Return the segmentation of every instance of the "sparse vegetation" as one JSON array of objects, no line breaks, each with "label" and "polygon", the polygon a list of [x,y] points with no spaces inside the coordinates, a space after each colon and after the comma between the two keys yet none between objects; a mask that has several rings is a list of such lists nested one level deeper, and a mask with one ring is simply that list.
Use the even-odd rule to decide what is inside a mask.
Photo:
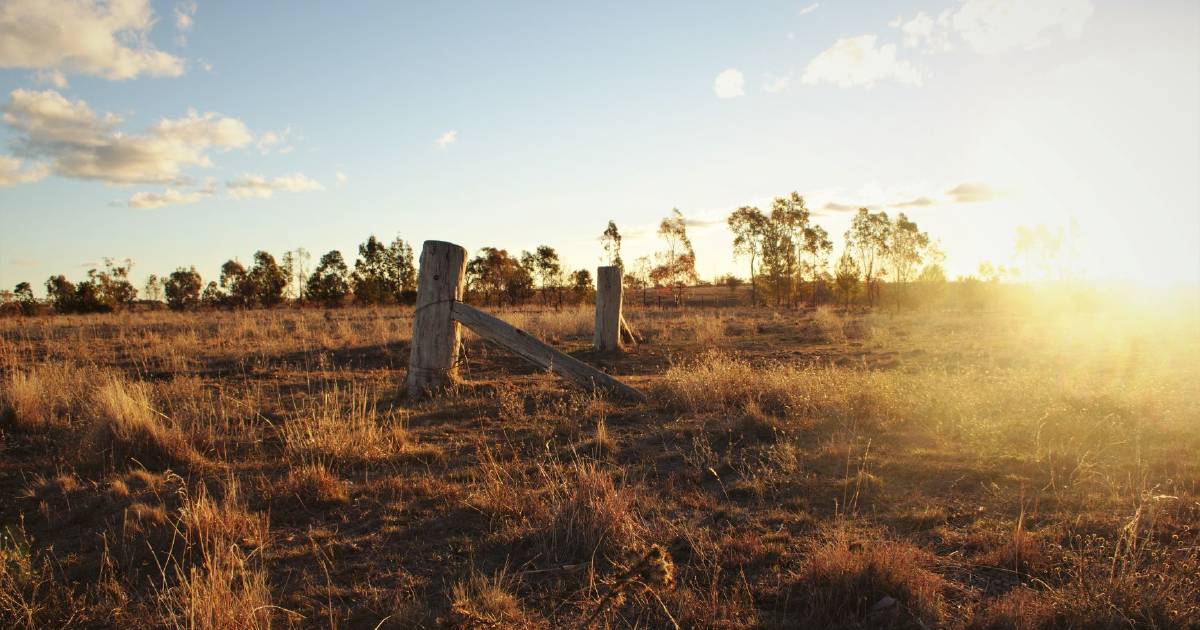
[{"label": "sparse vegetation", "polygon": [[[592,619],[594,627],[1182,627],[1198,619],[1197,435],[1194,404],[1200,341],[1188,319],[1123,311],[913,310],[638,309],[632,298],[626,315],[648,342],[599,363],[651,394],[645,406],[607,401],[516,363],[507,354],[467,334],[463,384],[442,400],[408,401],[400,396],[412,311],[400,305],[364,309],[122,313],[0,320],[2,492],[0,503],[0,624],[18,627],[89,624],[185,627],[429,626],[557,627]],[[589,352],[593,311],[587,306],[556,308],[550,299],[542,310],[499,311],[504,318],[570,352]]]}]

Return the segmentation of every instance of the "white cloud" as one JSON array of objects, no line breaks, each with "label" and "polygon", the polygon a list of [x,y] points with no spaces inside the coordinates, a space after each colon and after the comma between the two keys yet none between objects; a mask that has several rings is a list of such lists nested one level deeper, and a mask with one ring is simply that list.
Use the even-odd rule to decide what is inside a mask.
[{"label": "white cloud", "polygon": [[178,45],[186,45],[187,41],[187,33],[194,27],[194,17],[198,7],[194,0],[183,0],[177,4],[174,10],[174,17],[175,25],[179,33],[176,38]]},{"label": "white cloud", "polygon": [[1048,43],[1050,35],[1056,31],[1068,38],[1078,38],[1094,10],[1091,0],[966,0],[952,17],[954,30],[980,54],[994,54],[1016,49],[1034,48]]},{"label": "white cloud", "polygon": [[131,196],[127,203],[128,207],[140,209],[153,209],[171,205],[191,204],[200,201],[204,195],[203,191],[184,192],[174,188],[167,188],[162,193],[144,192],[138,192]]},{"label": "white cloud", "polygon": [[927,196],[920,196],[915,198],[894,202],[888,205],[891,207],[903,209],[904,208],[916,208],[932,206],[938,204],[935,200]]},{"label": "white cloud", "polygon": [[184,71],[184,60],[155,48],[148,37],[155,20],[148,0],[124,0],[102,3],[95,0],[9,0],[0,5],[0,68],[23,68],[61,71],[91,75],[114,80],[130,79],[145,74],[156,76],[180,76]]},{"label": "white cloud", "polygon": [[889,24],[902,30],[904,46],[923,49],[926,53],[947,52],[953,48],[952,38],[957,37],[964,41],[976,52],[982,54],[996,54],[1018,49],[1030,49],[1048,44],[1056,33],[1068,38],[1078,38],[1094,10],[1091,0],[962,0],[958,6],[947,9],[934,18],[921,11],[909,21],[899,17]]},{"label": "white cloud", "polygon": [[254,174],[245,174],[233,180],[226,182],[226,189],[234,199],[251,198],[271,198],[276,191],[295,192],[322,191],[324,187],[318,182],[302,174],[297,174],[282,176],[269,179],[263,176]]},{"label": "white cloud", "polygon": [[954,203],[974,203],[994,200],[998,196],[996,191],[992,187],[985,183],[973,182],[964,182],[947,191],[946,194]]},{"label": "white cloud", "polygon": [[116,184],[139,183],[167,183],[179,178],[185,166],[212,166],[208,153],[211,149],[232,149],[249,145],[253,137],[242,121],[214,113],[201,114],[191,109],[184,118],[161,120],[141,134],[126,134],[115,129],[122,119],[111,113],[99,118],[83,100],[71,102],[54,90],[36,91],[17,89],[10,94],[10,100],[4,109],[3,120],[17,132],[12,141],[15,154],[27,158],[48,161],[54,173],[67,177],[98,180]]},{"label": "white cloud", "polygon": [[217,190],[217,180],[212,177],[207,177],[204,187],[199,190],[200,193],[207,196],[212,196],[216,194]]},{"label": "white cloud", "polygon": [[948,9],[935,18],[920,11],[913,19],[906,21],[898,17],[889,24],[894,27],[900,28],[904,36],[903,41],[904,46],[911,48],[919,48],[928,53],[949,52],[953,47],[950,36],[952,9]]},{"label": "white cloud", "polygon": [[36,164],[29,168],[22,168],[22,160],[8,156],[0,155],[0,187],[6,187],[20,184],[36,182],[45,177],[49,174],[49,168],[41,164]]},{"label": "white cloud", "polygon": [[733,68],[729,68],[719,73],[714,80],[713,89],[717,97],[722,99],[733,98],[744,95],[744,76],[740,70]]},{"label": "white cloud", "polygon": [[820,3],[814,3],[798,10],[797,15],[799,16],[803,16],[810,13],[814,11],[820,7]]},{"label": "white cloud", "polygon": [[457,139],[457,131],[453,130],[449,130],[442,134],[435,142],[440,148],[444,148],[449,145],[455,143]]},{"label": "white cloud", "polygon": [[802,77],[802,83],[809,84],[827,82],[842,87],[873,87],[877,82],[889,80],[912,85],[921,85],[925,73],[910,63],[896,58],[897,47],[893,43],[876,47],[876,35],[862,35],[855,37],[839,39],[834,45],[822,52],[808,64]]},{"label": "white cloud", "polygon": [[56,69],[48,70],[43,69],[37,71],[34,75],[34,81],[40,84],[48,84],[60,89],[64,89],[70,86],[65,76],[61,71]]},{"label": "white cloud", "polygon": [[348,177],[343,171],[337,171],[335,176],[338,187],[341,187],[346,185],[348,181]]},{"label": "white cloud", "polygon": [[292,152],[295,148],[288,142],[293,133],[293,129],[289,126],[280,132],[270,131],[265,132],[259,136],[256,146],[261,153],[265,155],[269,153],[273,150],[281,154],[286,154]]},{"label": "white cloud", "polygon": [[194,24],[194,16],[198,8],[196,3],[192,0],[185,0],[177,4],[174,10],[176,28],[181,31],[190,31]]},{"label": "white cloud", "polygon": [[873,211],[883,209],[911,209],[945,208],[955,204],[976,203],[996,200],[1000,195],[991,185],[981,182],[963,182],[949,188],[942,186],[932,186],[922,183],[900,187],[884,187],[875,182],[871,182],[848,194],[838,188],[828,192],[808,196],[814,200],[824,201],[815,206],[826,212],[852,212],[863,206]]},{"label": "white cloud", "polygon": [[791,75],[777,76],[767,72],[765,81],[762,88],[769,93],[779,93],[785,91],[789,86],[792,79]]},{"label": "white cloud", "polygon": [[268,153],[271,147],[277,144],[281,141],[280,135],[272,131],[267,131],[260,136],[256,146],[262,153]]}]

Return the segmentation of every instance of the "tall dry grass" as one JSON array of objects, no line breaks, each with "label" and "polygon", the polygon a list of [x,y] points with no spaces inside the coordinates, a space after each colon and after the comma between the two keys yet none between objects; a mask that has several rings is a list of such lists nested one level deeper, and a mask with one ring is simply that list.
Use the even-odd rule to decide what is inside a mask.
[{"label": "tall dry grass", "polygon": [[[587,399],[546,378],[532,392],[499,361],[487,361],[469,378],[492,382],[406,413],[390,405],[411,321],[408,308],[195,314],[139,313],[0,321],[0,408],[4,446],[32,490],[10,497],[34,533],[0,541],[0,626],[125,625],[167,627],[246,627],[326,625],[326,617],[371,627],[392,612],[390,596],[421,610],[383,623],[544,624],[576,622],[598,609],[610,627],[910,626],[955,627],[1179,627],[1200,616],[1194,529],[1200,335],[1184,326],[1089,315],[820,310],[632,310],[626,315],[650,341],[611,365],[655,392],[647,407]],[[629,591],[605,610],[598,605],[636,552],[656,542],[674,556],[675,588]],[[559,312],[500,313],[540,337],[577,348],[590,339],[593,312],[587,307]],[[342,568],[308,553],[296,527],[310,528]],[[94,555],[62,551],[99,536],[112,555],[93,566]],[[487,570],[429,550],[460,547],[465,539]],[[163,563],[151,592],[143,581],[147,548]],[[246,496],[213,483],[226,473],[239,477]],[[65,445],[43,460],[29,455],[44,444]],[[253,510],[276,510],[275,530]]]},{"label": "tall dry grass", "polygon": [[80,445],[79,458],[81,462],[119,467],[132,464],[153,469],[203,466],[208,462],[193,446],[186,435],[168,418],[164,416],[152,406],[149,387],[143,383],[132,383],[114,377],[97,387],[92,397],[94,417],[85,431]]},{"label": "tall dry grass", "polygon": [[844,528],[832,528],[824,532],[808,551],[793,579],[788,604],[796,610],[803,625],[818,627],[937,627],[947,619],[946,580],[936,573],[934,555],[909,543],[890,540],[876,532],[860,534],[858,538]]},{"label": "tall dry grass", "polygon": [[27,430],[70,426],[74,420],[78,420],[96,375],[95,370],[82,369],[70,363],[54,362],[34,364],[25,369],[13,371],[7,374],[0,390],[0,414],[7,416],[14,425]]},{"label": "tall dry grass", "polygon": [[377,397],[367,389],[359,386],[343,387],[335,385],[321,391],[317,400],[305,413],[284,423],[280,429],[285,451],[297,461],[331,464],[375,461],[396,458],[435,460],[441,458],[441,451],[436,446],[420,444],[407,429],[407,411],[397,408],[381,411]]},{"label": "tall dry grass", "polygon": [[202,314],[161,311],[59,316],[17,319],[0,317],[0,372],[18,371],[28,364],[60,362],[86,367],[126,363],[132,376],[186,374],[206,364],[221,363],[235,366],[282,367],[300,358],[346,349],[376,348],[386,350],[408,340],[411,334],[411,308],[405,307],[371,309],[347,309],[335,311],[277,309],[240,311],[207,311]]},{"label": "tall dry grass", "polygon": [[450,590],[451,609],[454,625],[463,628],[506,627],[534,627],[513,592],[516,586],[514,577],[503,569],[490,576],[474,569],[468,576],[455,582]]},{"label": "tall dry grass", "polygon": [[[560,342],[567,338],[590,337],[593,331],[595,314],[594,307],[590,305],[570,305],[558,310],[547,309],[537,310],[530,309],[508,310],[499,310],[495,314],[510,324],[527,332],[537,338],[553,343]],[[466,338],[470,339],[476,336],[465,328]]]},{"label": "tall dry grass", "polygon": [[249,513],[241,502],[236,481],[224,484],[222,499],[215,498],[202,485],[186,497],[174,525],[186,542],[182,556],[164,559],[162,583],[157,593],[157,603],[163,619],[171,627],[201,630],[236,629],[258,630],[271,627],[277,609],[273,604],[261,553],[267,542],[268,526],[265,517]]}]

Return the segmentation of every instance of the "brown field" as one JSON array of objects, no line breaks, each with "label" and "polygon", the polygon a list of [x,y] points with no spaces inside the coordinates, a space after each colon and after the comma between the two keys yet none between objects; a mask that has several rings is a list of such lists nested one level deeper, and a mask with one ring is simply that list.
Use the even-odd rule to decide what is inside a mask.
[{"label": "brown field", "polygon": [[505,313],[505,319],[648,392],[649,404],[629,405],[581,391],[467,335],[464,383],[447,398],[421,402],[402,398],[411,322],[406,308],[176,313],[158,312],[0,319],[0,624],[5,627],[562,627],[717,628],[874,627],[953,628],[1196,627],[1200,622],[1200,331],[1195,320],[1095,311],[1084,314],[907,310],[642,309],[636,297],[629,318],[647,342],[620,358],[591,353],[592,309]]}]

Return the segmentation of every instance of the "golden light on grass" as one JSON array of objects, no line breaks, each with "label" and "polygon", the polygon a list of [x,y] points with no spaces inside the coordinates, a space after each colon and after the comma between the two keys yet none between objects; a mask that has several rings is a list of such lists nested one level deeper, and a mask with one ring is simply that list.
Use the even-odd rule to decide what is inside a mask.
[{"label": "golden light on grass", "polygon": [[[840,309],[631,309],[627,316],[649,341],[609,364],[653,394],[646,406],[604,400],[539,372],[512,371],[504,355],[468,340],[468,383],[448,399],[405,408],[396,403],[403,325],[412,322],[405,308],[312,313],[131,314],[0,321],[5,455],[32,472],[10,499],[25,517],[26,538],[13,528],[0,585],[0,621],[17,627],[63,625],[57,611],[99,619],[124,606],[140,606],[137,620],[165,626],[252,627],[356,618],[377,623],[389,614],[411,626],[488,619],[503,625],[567,623],[594,614],[608,625],[754,627],[776,617],[790,623],[917,624],[953,628],[1117,624],[1169,627],[1200,614],[1195,499],[1200,328],[1187,300],[1134,307],[1088,292],[1042,296],[1035,289],[981,285],[976,308],[887,306],[872,312]],[[570,350],[590,345],[589,312],[517,314]],[[648,572],[600,605],[624,570],[657,544],[671,560],[668,581]],[[479,567],[452,555],[432,569],[430,550],[471,543]],[[111,566],[84,591],[71,589],[62,574]],[[57,551],[76,540],[108,540],[68,556]],[[976,590],[971,576],[988,575],[1005,591]]]}]

